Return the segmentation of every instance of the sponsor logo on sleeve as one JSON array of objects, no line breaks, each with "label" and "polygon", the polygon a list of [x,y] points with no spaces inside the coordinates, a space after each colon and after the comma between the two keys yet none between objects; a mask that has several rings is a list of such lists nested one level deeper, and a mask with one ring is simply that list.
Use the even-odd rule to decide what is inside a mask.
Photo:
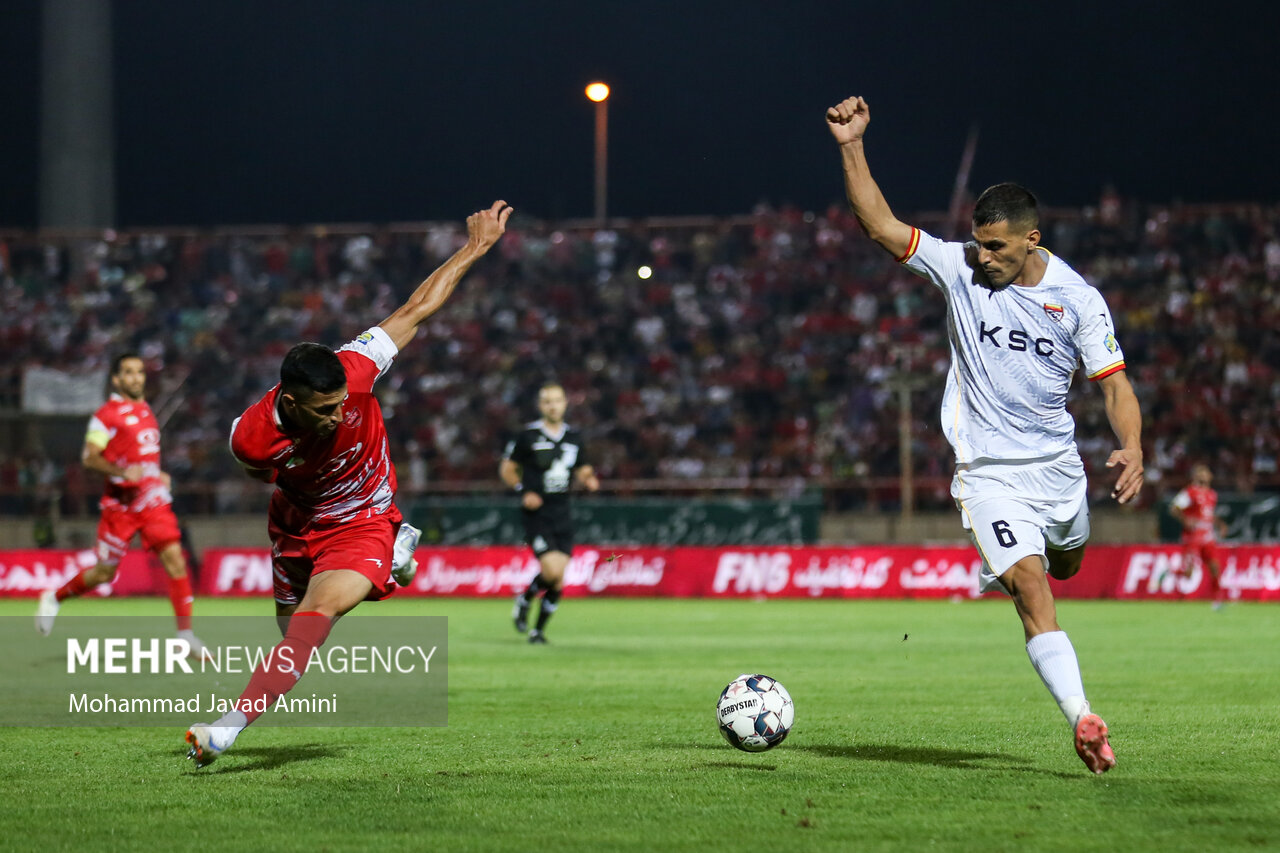
[{"label": "sponsor logo on sleeve", "polygon": [[1118,350],[1119,346],[1114,334],[1108,332],[1104,339],[1104,345],[1109,352],[1114,353]]}]

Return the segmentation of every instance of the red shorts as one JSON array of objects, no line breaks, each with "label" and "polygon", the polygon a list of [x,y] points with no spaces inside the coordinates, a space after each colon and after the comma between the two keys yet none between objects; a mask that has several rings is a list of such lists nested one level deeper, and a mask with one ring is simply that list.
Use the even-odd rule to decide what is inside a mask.
[{"label": "red shorts", "polygon": [[269,519],[268,528],[272,542],[274,590],[276,603],[283,605],[297,605],[307,591],[311,577],[322,572],[334,570],[352,570],[364,575],[374,586],[365,600],[378,600],[389,596],[394,586],[391,577],[394,545],[400,519],[385,515],[297,535],[286,532],[276,525],[275,519]]},{"label": "red shorts", "polygon": [[1183,544],[1183,559],[1184,567],[1189,567],[1192,555],[1198,556],[1201,562],[1206,565],[1211,564],[1220,565],[1217,542],[1189,542]]},{"label": "red shorts", "polygon": [[118,507],[103,507],[97,531],[96,555],[99,564],[114,567],[118,566],[135,533],[140,533],[144,547],[158,554],[162,550],[169,545],[181,541],[181,534],[176,516],[170,504],[160,504],[136,511]]}]

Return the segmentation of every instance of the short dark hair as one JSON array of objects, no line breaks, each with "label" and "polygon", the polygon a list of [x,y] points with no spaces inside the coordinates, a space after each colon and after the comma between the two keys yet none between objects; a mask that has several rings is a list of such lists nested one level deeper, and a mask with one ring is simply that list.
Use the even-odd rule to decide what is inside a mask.
[{"label": "short dark hair", "polygon": [[974,208],[972,220],[975,227],[980,227],[1006,221],[1013,225],[1026,230],[1037,229],[1039,224],[1037,199],[1028,189],[1016,183],[1004,182],[987,188],[978,199]]},{"label": "short dark hair", "polygon": [[137,352],[131,351],[126,351],[118,354],[112,359],[110,366],[110,375],[115,376],[119,375],[124,361],[131,359],[143,360]]},{"label": "short dark hair", "polygon": [[347,378],[341,361],[333,350],[321,344],[304,342],[294,345],[286,355],[281,366],[281,390],[296,396],[310,396],[315,393],[333,393],[347,384]]}]

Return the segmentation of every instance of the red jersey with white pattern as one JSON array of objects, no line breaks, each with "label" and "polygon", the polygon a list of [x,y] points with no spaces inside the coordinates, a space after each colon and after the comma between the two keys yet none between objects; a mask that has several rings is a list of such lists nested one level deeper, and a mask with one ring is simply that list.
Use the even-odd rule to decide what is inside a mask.
[{"label": "red jersey with white pattern", "polygon": [[161,478],[159,425],[150,407],[145,401],[132,400],[113,392],[109,398],[93,415],[86,430],[85,443],[98,447],[107,461],[122,468],[142,466],[143,478],[133,483],[121,477],[108,477],[100,504],[102,508],[115,508],[136,511],[173,502],[170,493]]},{"label": "red jersey with white pattern", "polygon": [[1182,537],[1183,544],[1196,545],[1211,544],[1216,542],[1216,511],[1218,496],[1214,488],[1189,485],[1175,496],[1171,503],[1182,511],[1184,518],[1193,522],[1192,527],[1184,527]]},{"label": "red jersey with white pattern", "polygon": [[342,423],[328,436],[287,432],[282,424],[277,406],[281,388],[277,385],[233,423],[230,440],[232,455],[247,468],[274,470],[276,477],[270,512],[273,521],[284,530],[297,534],[385,514],[391,523],[402,520],[394,503],[397,482],[379,402],[372,392],[374,383],[390,366],[398,350],[384,330],[374,326],[337,352],[346,374],[348,390]]}]

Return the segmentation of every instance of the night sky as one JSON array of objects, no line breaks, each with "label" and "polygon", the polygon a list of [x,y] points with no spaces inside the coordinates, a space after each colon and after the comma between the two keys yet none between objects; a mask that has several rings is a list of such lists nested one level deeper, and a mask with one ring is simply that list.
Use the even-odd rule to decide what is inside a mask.
[{"label": "night sky", "polygon": [[[117,223],[131,225],[456,219],[500,196],[536,218],[587,217],[592,211],[593,107],[581,92],[596,77],[610,83],[610,214],[632,216],[746,213],[760,201],[819,209],[842,196],[838,156],[822,121],[825,107],[852,93],[865,95],[872,107],[868,157],[887,198],[900,211],[945,208],[969,126],[981,128],[971,187],[1007,180],[1025,182],[1050,206],[1087,204],[1110,182],[1125,196],[1147,201],[1280,201],[1278,11],[1271,3],[1045,3],[681,2],[408,2],[115,0]],[[37,217],[39,4],[33,0],[8,0],[0,40],[5,97],[0,226],[32,227]]]}]

